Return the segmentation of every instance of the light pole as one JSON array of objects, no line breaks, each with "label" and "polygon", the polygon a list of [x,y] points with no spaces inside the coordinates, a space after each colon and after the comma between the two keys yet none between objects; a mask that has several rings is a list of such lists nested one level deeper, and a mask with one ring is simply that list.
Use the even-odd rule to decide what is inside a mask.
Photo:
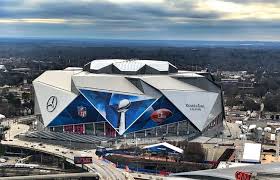
[{"label": "light pole", "polygon": [[10,121],[8,121],[8,126],[9,128],[8,137],[10,141],[10,129],[11,129],[10,125]]},{"label": "light pole", "polygon": [[277,137],[276,142],[276,160],[280,159],[279,158],[279,151],[280,137],[280,132],[277,131],[276,133],[277,135],[276,139]]}]

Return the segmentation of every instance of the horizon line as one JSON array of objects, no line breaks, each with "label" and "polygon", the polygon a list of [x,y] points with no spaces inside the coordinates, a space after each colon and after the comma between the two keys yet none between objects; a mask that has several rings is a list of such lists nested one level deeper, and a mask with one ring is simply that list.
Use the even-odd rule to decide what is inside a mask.
[{"label": "horizon line", "polygon": [[78,40],[82,41],[85,40],[92,40],[113,41],[169,41],[188,42],[244,42],[271,43],[280,43],[280,40],[208,40],[190,39],[136,39],[118,38],[100,38],[82,37],[70,37],[72,38],[66,37],[6,37],[0,36],[0,40],[3,39],[13,39],[32,40]]}]

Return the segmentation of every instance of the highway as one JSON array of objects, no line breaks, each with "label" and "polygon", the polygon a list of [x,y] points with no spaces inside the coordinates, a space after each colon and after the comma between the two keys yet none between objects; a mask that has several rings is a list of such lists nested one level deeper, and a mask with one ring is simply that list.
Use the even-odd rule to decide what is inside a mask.
[{"label": "highway", "polygon": [[[22,124],[18,124],[15,122],[10,122],[10,130],[5,134],[5,138],[8,140],[0,142],[4,145],[6,145],[13,146],[33,150],[50,154],[59,157],[64,158],[69,162],[74,164],[74,156],[76,155],[91,156],[93,160],[93,164],[89,164],[83,165],[85,169],[87,169],[90,171],[95,172],[99,175],[100,179],[109,180],[115,180],[132,179],[134,178],[127,173],[117,168],[112,164],[110,164],[99,159],[98,158],[95,154],[95,149],[91,150],[83,151],[69,149],[62,146],[57,146],[49,144],[38,145],[40,144],[38,143],[23,141],[15,138],[15,136],[21,133],[24,133],[28,131],[29,127],[30,126]],[[76,165],[80,167],[82,166],[80,165]]]}]

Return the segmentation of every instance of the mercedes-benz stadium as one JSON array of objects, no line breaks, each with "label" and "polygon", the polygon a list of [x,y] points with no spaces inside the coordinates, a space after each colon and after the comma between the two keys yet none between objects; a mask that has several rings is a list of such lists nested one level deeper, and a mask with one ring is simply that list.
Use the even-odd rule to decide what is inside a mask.
[{"label": "mercedes-benz stadium", "polygon": [[182,136],[195,137],[199,135],[209,135],[214,134],[220,131],[224,117],[222,92],[220,87],[215,82],[210,73],[204,72],[180,71],[173,65],[166,61],[144,60],[103,59],[101,60],[95,60],[85,65],[84,68],[76,68],[70,67],[63,70],[50,70],[45,72],[33,81],[35,92],[35,113],[41,117],[44,126],[51,131],[114,137],[145,137]]}]

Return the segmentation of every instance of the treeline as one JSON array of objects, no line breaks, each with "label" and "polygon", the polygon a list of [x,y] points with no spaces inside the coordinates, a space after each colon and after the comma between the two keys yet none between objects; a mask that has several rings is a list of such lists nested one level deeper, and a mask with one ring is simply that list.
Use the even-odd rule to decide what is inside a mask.
[{"label": "treeline", "polygon": [[181,47],[89,47],[81,46],[83,47],[58,45],[30,44],[6,45],[0,44],[0,57],[16,57],[25,58],[28,60],[36,60],[52,62],[56,64],[56,68],[63,68],[67,66],[81,66],[90,61],[96,59],[112,58],[143,59],[167,60],[174,64],[181,69],[195,70],[196,67],[207,68],[212,71],[221,70],[230,70],[234,71],[241,70],[246,70],[250,72],[254,72],[258,70],[263,70],[272,72],[280,70],[280,49],[235,48],[207,47],[192,48],[188,47]]}]

